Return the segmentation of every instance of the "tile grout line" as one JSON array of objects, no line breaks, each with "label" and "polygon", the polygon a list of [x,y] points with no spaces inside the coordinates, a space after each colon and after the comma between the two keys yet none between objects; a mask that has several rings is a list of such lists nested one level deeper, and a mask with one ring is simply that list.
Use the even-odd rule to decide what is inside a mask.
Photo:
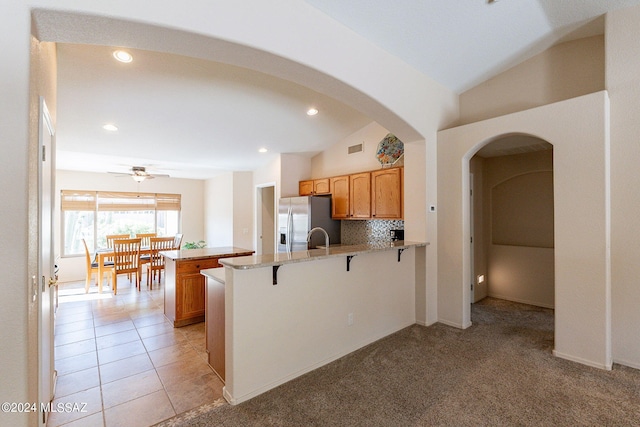
[{"label": "tile grout line", "polygon": [[[157,311],[162,307],[163,303],[157,295],[163,298],[162,287],[160,283],[157,288],[153,290],[144,289],[145,294],[142,300],[138,297],[132,298],[134,295],[125,294],[112,304],[101,300],[95,300],[85,301],[86,304],[62,307],[58,309],[77,310],[81,312],[85,311],[81,307],[86,307],[90,314],[86,320],[91,320],[91,326],[86,329],[91,329],[94,342],[92,347],[95,354],[101,408],[100,412],[103,424],[107,426],[105,395],[103,391],[104,381],[102,368],[107,364],[115,361],[103,363],[100,356],[99,345],[98,329],[126,321],[131,322],[155,373],[162,386],[162,390],[169,401],[173,415],[178,415],[176,405],[172,399],[166,384],[160,376],[159,370],[150,355],[151,351],[161,350],[180,344],[165,345],[150,351],[149,344],[145,343],[141,329],[164,324],[166,320],[163,312]],[[196,330],[193,332],[177,328],[181,338],[180,342],[186,342],[187,348],[195,352],[199,359],[209,365],[205,353],[201,353],[201,340],[205,339],[204,335]],[[149,324],[135,321],[143,318],[157,315],[158,313],[162,314],[161,320]],[[118,404],[108,409],[116,407],[160,391],[156,390]],[[70,421],[68,423],[75,422],[81,419],[96,415],[98,412]],[[115,317],[113,322],[108,320],[98,322],[99,319],[103,319],[113,315]],[[100,336],[100,338],[129,330],[108,333]],[[131,374],[113,381],[116,381],[127,378],[138,374]],[[124,314],[122,320],[117,320],[117,314]],[[150,335],[145,338],[163,335],[162,331],[156,335]],[[75,321],[67,321],[62,324],[71,324]],[[72,344],[79,341],[72,341],[66,344]],[[66,314],[64,316],[73,316],[73,314]],[[101,333],[108,329],[101,329]],[[64,311],[64,313],[69,313],[72,311]],[[151,292],[158,294],[154,296]],[[117,360],[126,360],[127,358]],[[65,375],[74,373],[70,372]],[[138,306],[142,303],[142,307]]]},{"label": "tile grout line", "polygon": [[153,360],[149,354],[149,350],[138,330],[138,326],[134,323],[134,327],[135,327],[138,334],[145,349],[147,356],[150,360],[154,371],[159,380],[162,385],[164,393],[165,393],[175,415],[177,414],[176,409],[167,389],[158,371],[158,367],[153,363]]}]

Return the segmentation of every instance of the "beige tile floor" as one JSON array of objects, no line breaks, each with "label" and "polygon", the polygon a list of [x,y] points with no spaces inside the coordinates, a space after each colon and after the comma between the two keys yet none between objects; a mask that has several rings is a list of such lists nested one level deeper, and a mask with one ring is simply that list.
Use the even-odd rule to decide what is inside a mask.
[{"label": "beige tile floor", "polygon": [[55,365],[58,375],[54,404],[86,404],[84,412],[51,412],[47,427],[106,426],[148,426],[217,399],[222,396],[222,384],[206,362],[204,323],[174,329],[163,315],[163,284],[154,286],[153,290],[146,289],[144,276],[140,293],[121,275],[118,285],[118,295],[113,295],[107,286],[100,295],[94,285],[86,295],[83,283],[61,284],[59,291],[59,303],[55,320]]}]

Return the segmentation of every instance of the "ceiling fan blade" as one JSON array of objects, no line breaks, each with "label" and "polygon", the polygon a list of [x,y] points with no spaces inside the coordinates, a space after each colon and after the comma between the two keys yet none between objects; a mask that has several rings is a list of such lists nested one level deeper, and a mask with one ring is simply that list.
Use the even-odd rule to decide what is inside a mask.
[{"label": "ceiling fan blade", "polygon": [[107,173],[115,175],[118,177],[122,177],[131,176],[131,174],[120,172],[112,172],[111,171],[107,172]]}]

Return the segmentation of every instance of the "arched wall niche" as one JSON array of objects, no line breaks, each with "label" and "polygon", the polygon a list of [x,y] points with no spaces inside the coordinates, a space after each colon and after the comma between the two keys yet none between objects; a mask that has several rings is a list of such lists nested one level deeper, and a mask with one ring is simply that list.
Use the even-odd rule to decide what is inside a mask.
[{"label": "arched wall niche", "polygon": [[536,137],[553,144],[554,180],[555,301],[556,307],[555,344],[554,355],[605,369],[611,369],[610,292],[610,254],[608,244],[610,231],[608,178],[609,172],[609,103],[606,91],[592,94],[496,118],[438,132],[438,201],[439,209],[438,236],[438,321],[461,328],[471,327],[470,310],[470,291],[467,278],[470,274],[470,240],[469,201],[469,160],[483,146],[507,135],[524,134]]},{"label": "arched wall niche", "polygon": [[[472,156],[469,163],[473,195],[470,208],[472,234],[469,282],[475,284],[471,293],[472,302],[477,302],[487,296],[541,307],[554,308],[554,217],[553,178],[553,146],[546,141],[530,135],[513,135],[493,140],[485,145]],[[484,276],[482,283],[477,278]]]}]

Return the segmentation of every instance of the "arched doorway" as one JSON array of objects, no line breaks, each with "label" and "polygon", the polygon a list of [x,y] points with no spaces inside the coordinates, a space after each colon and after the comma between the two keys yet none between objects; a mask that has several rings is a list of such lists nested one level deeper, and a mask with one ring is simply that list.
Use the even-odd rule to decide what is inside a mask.
[{"label": "arched doorway", "polygon": [[437,293],[439,322],[463,328],[471,327],[469,278],[470,270],[469,172],[469,161],[477,151],[498,135],[522,134],[535,136],[553,144],[554,238],[554,298],[555,310],[554,355],[604,369],[610,369],[612,365],[611,351],[610,272],[609,164],[608,97],[607,92],[599,92],[540,107],[438,132],[438,284]]},{"label": "arched doorway", "polygon": [[470,228],[471,232],[470,251],[470,263],[471,303],[477,302],[486,296],[548,308],[554,308],[554,214],[553,191],[553,146],[542,139],[528,135],[508,135],[495,138],[479,149],[469,161],[470,181]]}]

